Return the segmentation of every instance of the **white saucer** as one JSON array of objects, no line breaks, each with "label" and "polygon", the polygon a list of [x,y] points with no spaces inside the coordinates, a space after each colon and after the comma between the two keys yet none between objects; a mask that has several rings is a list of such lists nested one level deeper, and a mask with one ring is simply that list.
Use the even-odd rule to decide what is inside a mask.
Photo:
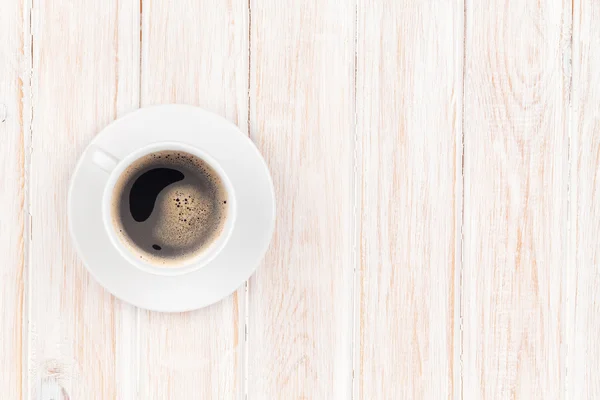
[{"label": "white saucer", "polygon": [[[81,156],[72,178],[68,202],[69,226],[76,249],[88,270],[101,285],[114,295],[138,307],[157,311],[178,312],[197,309],[218,301],[232,293],[251,276],[267,249],[273,232],[275,219],[275,201],[273,185],[266,163],[250,139],[236,126],[220,116],[195,107],[182,105],[163,105],[140,109],[113,122],[98,134]],[[142,146],[161,141],[177,141],[196,147],[210,155],[219,163],[229,178],[235,190],[237,203],[237,217],[233,231],[222,252],[204,267],[187,274],[175,276],[162,276],[144,272],[125,260],[111,243],[102,220],[102,192],[109,175],[91,162],[94,145],[121,159]]]}]

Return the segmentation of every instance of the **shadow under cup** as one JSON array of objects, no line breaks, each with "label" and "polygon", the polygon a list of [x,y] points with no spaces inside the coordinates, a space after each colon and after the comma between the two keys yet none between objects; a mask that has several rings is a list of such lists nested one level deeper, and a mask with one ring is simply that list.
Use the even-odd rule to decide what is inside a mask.
[{"label": "shadow under cup", "polygon": [[105,190],[103,202],[104,221],[111,240],[123,256],[139,268],[150,273],[168,275],[186,273],[206,265],[222,250],[232,230],[235,217],[235,199],[231,183],[218,163],[213,159],[199,150],[183,144],[162,144],[145,148],[125,158],[113,169]]}]

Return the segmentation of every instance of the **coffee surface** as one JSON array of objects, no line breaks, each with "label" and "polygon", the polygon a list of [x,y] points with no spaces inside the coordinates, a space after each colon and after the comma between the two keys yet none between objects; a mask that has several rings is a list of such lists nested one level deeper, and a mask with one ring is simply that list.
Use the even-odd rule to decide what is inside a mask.
[{"label": "coffee surface", "polygon": [[199,255],[217,239],[222,231],[227,217],[227,192],[220,178],[214,169],[203,160],[187,153],[176,151],[162,151],[144,156],[128,167],[120,177],[113,191],[113,220],[117,233],[125,244],[138,257],[154,264],[168,267]]}]

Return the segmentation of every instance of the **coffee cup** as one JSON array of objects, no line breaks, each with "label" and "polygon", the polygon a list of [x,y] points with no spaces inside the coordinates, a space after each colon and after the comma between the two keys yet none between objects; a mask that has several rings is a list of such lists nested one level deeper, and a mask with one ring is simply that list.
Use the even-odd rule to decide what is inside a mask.
[{"label": "coffee cup", "polygon": [[203,150],[182,142],[157,142],[138,149],[119,160],[109,152],[96,146],[93,148],[92,159],[95,166],[109,174],[103,190],[102,203],[102,217],[104,226],[111,243],[128,262],[147,273],[170,276],[184,274],[197,270],[212,261],[223,250],[233,230],[236,218],[236,197],[230,180],[218,162]]}]

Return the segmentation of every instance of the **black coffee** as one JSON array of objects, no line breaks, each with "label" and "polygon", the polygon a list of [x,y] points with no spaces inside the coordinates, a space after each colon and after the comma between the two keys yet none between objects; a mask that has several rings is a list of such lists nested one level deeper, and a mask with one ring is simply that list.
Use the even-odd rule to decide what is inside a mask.
[{"label": "black coffee", "polygon": [[213,168],[198,157],[180,151],[161,151],[142,157],[127,168],[117,182],[113,194],[113,220],[117,233],[125,244],[141,259],[167,267],[198,255],[214,242],[222,231],[227,217],[227,192],[219,176]]}]

